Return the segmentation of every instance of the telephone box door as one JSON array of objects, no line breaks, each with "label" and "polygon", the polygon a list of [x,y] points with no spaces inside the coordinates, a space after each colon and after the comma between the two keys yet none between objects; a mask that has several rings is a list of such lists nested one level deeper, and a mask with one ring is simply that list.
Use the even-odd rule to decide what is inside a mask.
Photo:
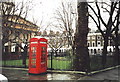
[{"label": "telephone box door", "polygon": [[29,73],[37,73],[36,66],[37,68],[37,62],[36,64],[37,56],[37,45],[35,44],[33,44],[29,47],[32,47],[30,49],[29,62]]},{"label": "telephone box door", "polygon": [[40,45],[41,49],[41,68],[43,71],[44,73],[47,69],[47,45],[45,44],[40,44],[41,46]]},{"label": "telephone box door", "polygon": [[32,51],[31,56],[31,66],[32,68],[36,68],[36,60],[37,48],[36,46],[32,46],[31,49],[31,53]]}]

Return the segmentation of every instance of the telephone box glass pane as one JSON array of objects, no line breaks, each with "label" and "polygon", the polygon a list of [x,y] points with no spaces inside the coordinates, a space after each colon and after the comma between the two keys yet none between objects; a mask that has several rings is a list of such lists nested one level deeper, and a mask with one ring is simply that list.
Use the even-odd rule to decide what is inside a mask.
[{"label": "telephone box glass pane", "polygon": [[41,61],[42,66],[40,67],[45,67],[46,59],[46,47],[40,47],[42,48]]},{"label": "telephone box glass pane", "polygon": [[36,68],[36,47],[32,47],[31,51],[32,49],[32,55],[31,66],[32,68]]}]

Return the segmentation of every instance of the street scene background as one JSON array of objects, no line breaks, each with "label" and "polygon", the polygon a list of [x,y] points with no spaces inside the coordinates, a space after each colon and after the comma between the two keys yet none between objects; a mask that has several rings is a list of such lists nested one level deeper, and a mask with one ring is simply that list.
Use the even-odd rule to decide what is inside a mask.
[{"label": "street scene background", "polygon": [[[120,17],[119,19],[120,13],[120,2],[118,1],[110,1],[106,2],[102,1],[88,1],[82,2],[79,0],[68,0],[63,1],[61,0],[58,1],[54,0],[45,0],[47,1],[39,0],[32,1],[34,0],[29,0],[17,1],[11,0],[4,2],[0,2],[1,7],[0,10],[1,18],[0,18],[2,22],[0,23],[1,27],[0,37],[1,41],[1,59],[2,61],[0,62],[2,67],[5,67],[3,74],[7,76],[6,68],[16,68],[27,69],[30,65],[30,58],[31,50],[35,51],[35,57],[38,57],[37,55],[40,55],[40,62],[45,61],[47,70],[51,71],[50,73],[53,71],[60,71],[61,73],[66,71],[73,72],[73,71],[80,72],[85,75],[88,75],[94,72],[104,70],[110,68],[115,68],[115,71],[119,67],[120,61]],[[36,52],[39,52],[38,48],[31,49],[31,45],[30,40],[32,38],[44,38],[48,40],[47,44],[46,53],[44,57],[46,57],[47,58],[43,58],[43,54],[39,54]],[[85,77],[81,75],[79,75],[75,75],[75,77]],[[36,58],[34,62],[35,65],[37,65],[37,58]],[[113,78],[118,78],[118,72],[114,72],[117,73],[115,77]],[[49,75],[45,77],[49,77],[51,74]],[[65,74],[66,78],[68,77]],[[28,79],[28,75],[26,78]],[[19,71],[16,72],[20,72],[20,69]],[[8,69],[11,70],[13,69]]]}]

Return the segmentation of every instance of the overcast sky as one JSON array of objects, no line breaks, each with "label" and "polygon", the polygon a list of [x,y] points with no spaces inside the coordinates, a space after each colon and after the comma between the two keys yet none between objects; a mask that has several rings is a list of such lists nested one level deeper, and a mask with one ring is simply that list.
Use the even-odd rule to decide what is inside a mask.
[{"label": "overcast sky", "polygon": [[[59,6],[60,6],[61,2],[62,1],[73,1],[71,2],[76,3],[77,0],[29,0],[29,1],[32,1],[32,6],[33,6],[31,11],[29,13],[27,19],[31,21],[33,21],[33,17],[37,22],[37,25],[40,26],[40,23],[42,19],[43,21],[42,27],[44,27],[41,29],[45,29],[43,28],[47,26],[45,25],[49,25],[48,24],[53,22],[54,20],[53,21],[55,11],[56,11]],[[17,0],[17,1],[18,2],[20,2],[25,1],[23,2],[28,1],[28,0]],[[52,27],[50,29],[49,27],[49,31],[51,29],[52,31]]]},{"label": "overcast sky", "polygon": [[[46,24],[47,26],[48,24],[53,22],[54,20],[53,21],[54,15],[54,13],[59,6],[60,6],[61,2],[62,1],[66,1],[64,0],[32,0],[32,5],[33,3],[32,8],[33,9],[29,12],[28,17],[27,19],[31,21],[33,21],[33,17],[37,22],[37,25],[41,27],[40,24],[41,20],[43,20],[42,26],[43,28],[42,27],[43,31],[45,26],[46,28]],[[89,26],[89,28],[93,29],[91,30],[96,30],[97,29],[95,23],[94,25],[93,21],[90,21]],[[77,5],[77,0],[65,0],[67,1],[71,1],[75,4]],[[103,14],[103,18],[105,16],[104,20],[106,20],[107,16],[106,18],[106,14]],[[50,29],[53,30],[54,29],[55,30],[53,27],[49,27],[49,31]],[[16,0],[19,1],[23,1],[21,0]],[[22,0],[25,1],[29,1],[27,0]]]},{"label": "overcast sky", "polygon": [[[28,1],[32,1],[32,4],[29,5],[32,5],[32,10],[29,12],[27,20],[28,18],[31,22],[33,17],[37,20],[42,20],[40,19],[44,18],[44,20],[50,19],[49,18],[54,10],[57,6],[56,3],[57,5],[59,0],[30,0]],[[27,1],[29,0],[16,0],[18,1],[16,2],[20,2],[25,1],[23,2]]]},{"label": "overcast sky", "polygon": [[57,7],[58,7],[59,3],[60,0],[33,0],[33,2],[35,5],[33,8],[33,9],[30,14],[29,16],[31,21],[32,19],[31,20],[32,16],[37,20],[38,20],[38,24],[43,18],[43,21],[47,23],[51,21],[50,19],[53,17],[53,11],[54,13]]}]

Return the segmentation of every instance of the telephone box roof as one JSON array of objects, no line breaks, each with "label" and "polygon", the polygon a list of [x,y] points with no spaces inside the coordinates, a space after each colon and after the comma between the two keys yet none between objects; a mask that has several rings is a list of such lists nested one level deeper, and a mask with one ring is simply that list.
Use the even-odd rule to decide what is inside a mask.
[{"label": "telephone box roof", "polygon": [[35,37],[36,38],[32,38],[31,37],[30,42],[35,42],[42,41],[47,42],[47,39],[43,38],[44,37],[39,38]]}]

